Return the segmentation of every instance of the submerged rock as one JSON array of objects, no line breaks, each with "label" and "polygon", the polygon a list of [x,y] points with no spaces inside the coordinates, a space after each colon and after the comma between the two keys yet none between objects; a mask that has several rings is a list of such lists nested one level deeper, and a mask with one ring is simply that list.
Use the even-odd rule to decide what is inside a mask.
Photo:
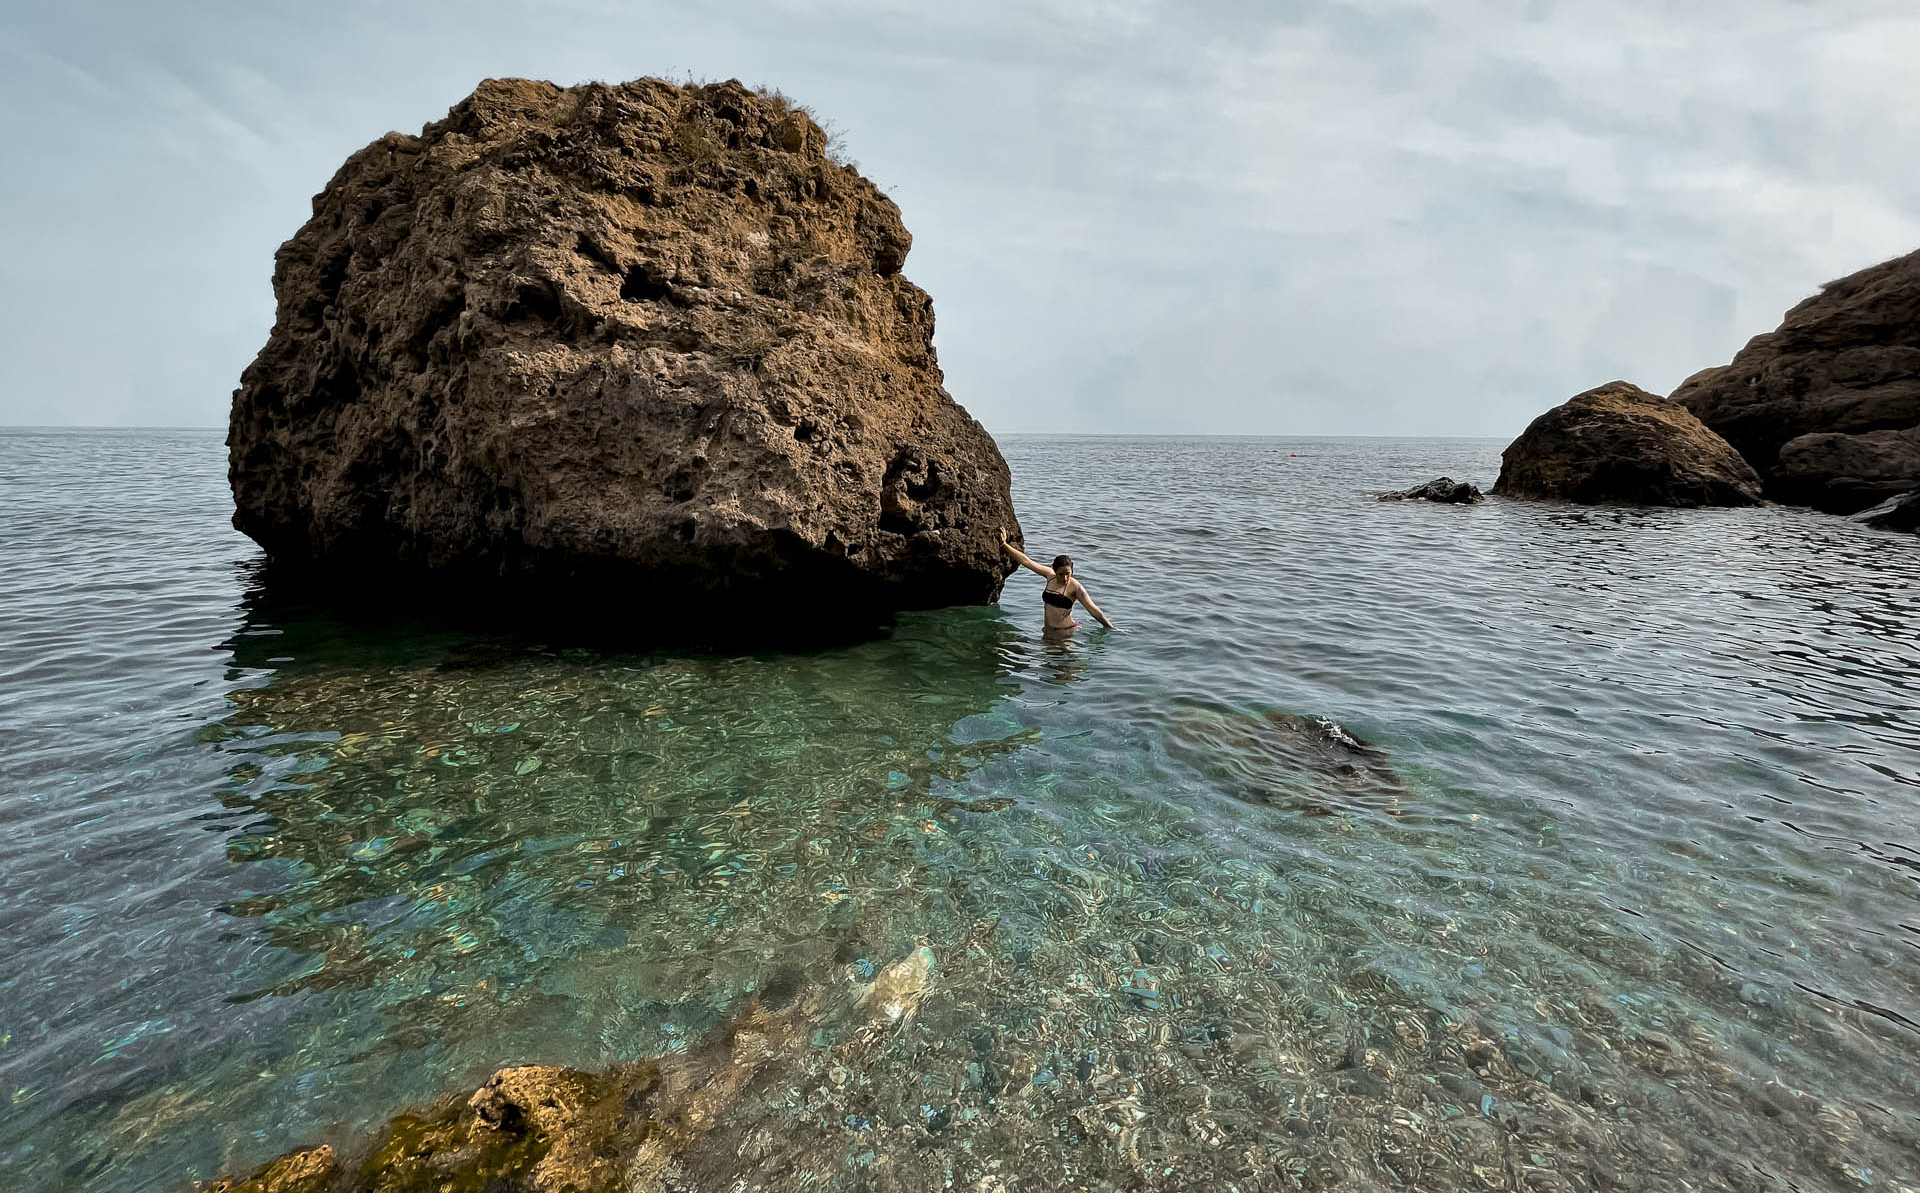
[{"label": "submerged rock", "polygon": [[987,432],[947,395],[932,345],[932,301],[900,274],[911,243],[895,205],[865,178],[826,155],[826,137],[805,111],[732,82],[693,87],[646,79],[619,85],[490,80],[416,137],[391,133],[351,156],[314,202],[314,216],[276,254],[277,322],[234,396],[229,439],[235,523],[277,559],[351,588],[393,590],[395,573],[456,582],[466,591],[615,607],[625,619],[656,612],[711,620],[774,607],[793,620],[995,600],[1008,568],[996,531],[1015,529],[1007,467]]},{"label": "submerged rock", "polygon": [[1727,365],[1704,370],[1685,380],[1672,396],[1738,449],[1763,477],[1769,497],[1847,514],[1920,487],[1920,251],[1832,281],[1788,312],[1777,330],[1754,337]]},{"label": "submerged rock", "polygon": [[1920,490],[1892,498],[1869,509],[1853,515],[1853,520],[1874,528],[1901,531],[1920,532]]},{"label": "submerged rock", "polygon": [[247,1174],[202,1186],[206,1193],[388,1193],[483,1191],[490,1193],[647,1193],[688,1187],[680,1170],[681,1158],[709,1135],[750,1085],[771,1068],[803,1055],[804,1030],[819,1017],[818,987],[807,987],[774,1012],[754,1001],[691,1052],[592,1072],[545,1064],[500,1069],[470,1097],[447,1096],[425,1111],[396,1114],[364,1154],[343,1162],[326,1146],[288,1154]]},{"label": "submerged rock", "polygon": [[1480,490],[1469,482],[1457,482],[1443,476],[1427,483],[1401,491],[1378,494],[1376,500],[1383,501],[1423,500],[1440,503],[1461,504],[1473,504],[1482,502],[1484,498]]},{"label": "submerged rock", "polygon": [[[790,1082],[816,1078],[805,1066],[836,1057],[859,1065],[892,1026],[912,1017],[930,993],[936,958],[924,939],[833,1013],[817,985],[798,975],[776,975],[764,997],[753,1000],[689,1051],[593,1072],[551,1065],[524,1065],[499,1070],[469,1096],[448,1095],[427,1109],[396,1114],[365,1150],[342,1160],[327,1146],[289,1153],[247,1174],[203,1185],[204,1193],[408,1193],[418,1190],[483,1190],[505,1193],[635,1193],[708,1187],[684,1170],[752,1087],[773,1075]],[[805,1042],[837,1021],[852,1030],[834,1052],[815,1059]],[[701,1162],[743,1171],[736,1148],[722,1147]],[[991,930],[989,925],[972,938],[979,944]]]},{"label": "submerged rock", "polygon": [[1334,720],[1279,711],[1193,706],[1177,710],[1170,719],[1169,753],[1199,770],[1222,789],[1245,803],[1285,807],[1312,815],[1332,815],[1369,807],[1397,815],[1410,794],[1384,751],[1359,740]]},{"label": "submerged rock", "polygon": [[1761,479],[1740,455],[1683,407],[1621,380],[1585,392],[1540,416],[1504,451],[1502,470],[1492,492],[1503,497],[1595,503],[1616,502],[1679,507],[1754,505],[1760,502]]},{"label": "submerged rock", "polygon": [[864,991],[860,1000],[862,1006],[877,1020],[895,1022],[910,1017],[927,995],[935,966],[935,958],[930,948],[923,941],[904,958],[883,970]]},{"label": "submerged rock", "polygon": [[594,1193],[621,1188],[625,1174],[621,1156],[647,1139],[656,1125],[631,1110],[644,1104],[657,1083],[655,1069],[643,1066],[598,1075],[550,1066],[525,1066],[499,1071],[469,1099],[447,1098],[425,1115],[403,1114],[395,1117],[371,1154],[358,1166],[348,1187],[373,1193],[412,1189],[506,1189],[545,1193]]}]

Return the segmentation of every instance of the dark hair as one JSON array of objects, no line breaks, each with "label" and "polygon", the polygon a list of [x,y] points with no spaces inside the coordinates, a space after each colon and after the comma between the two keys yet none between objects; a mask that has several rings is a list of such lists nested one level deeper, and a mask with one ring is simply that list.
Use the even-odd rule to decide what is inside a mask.
[{"label": "dark hair", "polygon": [[1072,565],[1072,561],[1070,557],[1064,553],[1055,557],[1052,563],[1053,570],[1071,569]]}]

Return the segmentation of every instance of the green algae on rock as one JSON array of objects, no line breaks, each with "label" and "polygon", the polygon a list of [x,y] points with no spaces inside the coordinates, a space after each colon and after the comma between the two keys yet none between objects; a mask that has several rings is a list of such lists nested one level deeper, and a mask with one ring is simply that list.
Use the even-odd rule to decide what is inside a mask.
[{"label": "green algae on rock", "polygon": [[204,1193],[644,1193],[682,1188],[676,1156],[711,1130],[727,1107],[771,1063],[792,1053],[820,1008],[817,987],[772,1012],[756,1000],[694,1053],[589,1072],[545,1064],[502,1068],[469,1097],[447,1096],[423,1112],[404,1112],[391,1119],[364,1159],[343,1164],[327,1146],[290,1153],[243,1177],[212,1182]]},{"label": "green algae on rock", "polygon": [[271,1161],[245,1176],[214,1181],[205,1186],[206,1193],[329,1193],[337,1187],[344,1175],[330,1146],[320,1146],[291,1153]]}]

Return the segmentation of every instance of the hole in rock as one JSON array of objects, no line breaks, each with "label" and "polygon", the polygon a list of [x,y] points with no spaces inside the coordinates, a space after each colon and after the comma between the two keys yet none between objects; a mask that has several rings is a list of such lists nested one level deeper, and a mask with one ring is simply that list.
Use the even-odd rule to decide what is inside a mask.
[{"label": "hole in rock", "polygon": [[621,298],[628,301],[661,301],[670,298],[671,290],[666,278],[655,269],[645,264],[636,264],[627,271],[620,292]]},{"label": "hole in rock", "polygon": [[518,310],[528,316],[549,323],[558,323],[564,313],[560,297],[551,284],[545,281],[530,281],[518,286],[515,297]]},{"label": "hole in rock", "polygon": [[919,524],[897,504],[889,503],[883,505],[882,512],[877,525],[882,530],[910,537],[920,529]]}]

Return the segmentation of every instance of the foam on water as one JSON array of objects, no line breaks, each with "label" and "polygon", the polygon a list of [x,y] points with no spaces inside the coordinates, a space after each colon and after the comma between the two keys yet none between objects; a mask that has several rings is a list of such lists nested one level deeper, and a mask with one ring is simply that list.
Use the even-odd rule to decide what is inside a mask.
[{"label": "foam on water", "polygon": [[0,1181],[22,1189],[169,1187],[357,1130],[512,1062],[604,1065],[683,1050],[771,984],[816,983],[851,1001],[907,972],[889,1032],[851,1043],[832,1022],[727,1112],[748,1172],[906,1188],[959,1184],[1305,1187],[1673,1187],[1920,1187],[1920,647],[1920,542],[1794,509],[1689,511],[1371,503],[1366,495],[1441,475],[1490,482],[1500,445],[1478,441],[1014,439],[1006,445],[1033,553],[1069,552],[1097,600],[1131,634],[1042,641],[1037,578],[1016,576],[1001,607],[909,615],[884,639],[832,650],[744,656],[609,654],[413,622],[350,624],[257,584],[258,553],[227,526],[223,448],[211,433],[4,433],[0,452]]}]

